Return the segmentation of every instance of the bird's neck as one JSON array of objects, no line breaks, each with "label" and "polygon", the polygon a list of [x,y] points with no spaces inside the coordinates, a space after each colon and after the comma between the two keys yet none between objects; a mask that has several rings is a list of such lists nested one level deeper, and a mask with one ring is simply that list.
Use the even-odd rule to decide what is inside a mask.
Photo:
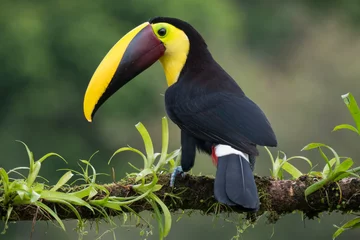
[{"label": "bird's neck", "polygon": [[211,55],[206,46],[200,46],[197,48],[190,49],[185,45],[178,45],[176,49],[167,50],[166,54],[159,59],[163,67],[165,74],[168,86],[169,87],[178,81],[180,77],[187,74],[187,73],[198,74],[212,66],[212,63],[215,63]]}]

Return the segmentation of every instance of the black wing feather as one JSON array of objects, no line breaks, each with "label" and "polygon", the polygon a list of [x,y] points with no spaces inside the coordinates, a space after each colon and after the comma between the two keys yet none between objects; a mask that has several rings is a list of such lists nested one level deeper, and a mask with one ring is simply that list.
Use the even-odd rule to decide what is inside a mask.
[{"label": "black wing feather", "polygon": [[209,141],[221,144],[227,144],[246,153],[259,155],[255,145],[268,146],[277,146],[276,138],[268,120],[259,107],[252,101],[244,95],[240,96],[226,92],[213,93],[201,95],[189,100],[177,101],[175,105],[167,106],[167,110],[170,118],[182,129],[190,133],[195,137],[205,141]]}]

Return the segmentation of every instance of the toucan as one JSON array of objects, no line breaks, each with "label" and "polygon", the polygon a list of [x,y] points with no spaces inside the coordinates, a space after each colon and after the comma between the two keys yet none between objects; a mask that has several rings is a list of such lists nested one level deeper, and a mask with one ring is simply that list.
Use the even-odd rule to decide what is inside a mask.
[{"label": "toucan", "polygon": [[172,186],[176,175],[188,172],[194,165],[197,150],[210,155],[217,169],[214,184],[214,196],[218,202],[241,209],[245,212],[255,212],[259,210],[260,203],[257,189],[253,173],[255,161],[255,157],[259,155],[258,146],[277,147],[277,140],[275,134],[266,116],[259,106],[246,96],[244,92],[237,83],[219,64],[213,57],[200,33],[188,23],[180,19],[168,17],[155,17],[137,26],[118,41],[105,56],[95,71],[87,87],[83,104],[85,118],[91,123],[96,112],[114,93],[139,74],[159,60],[164,70],[168,87],[165,93],[165,105],[167,116],[181,129],[181,165],[175,170],[171,179]]}]

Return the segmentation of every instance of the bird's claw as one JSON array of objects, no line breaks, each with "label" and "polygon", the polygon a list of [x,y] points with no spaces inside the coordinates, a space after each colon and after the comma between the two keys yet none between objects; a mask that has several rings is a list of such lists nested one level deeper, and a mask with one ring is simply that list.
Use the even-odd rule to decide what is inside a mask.
[{"label": "bird's claw", "polygon": [[183,172],[183,170],[181,166],[177,166],[174,170],[172,174],[171,173],[170,183],[170,187],[174,187],[175,180],[177,175],[181,174],[182,177],[185,177],[185,172]]}]

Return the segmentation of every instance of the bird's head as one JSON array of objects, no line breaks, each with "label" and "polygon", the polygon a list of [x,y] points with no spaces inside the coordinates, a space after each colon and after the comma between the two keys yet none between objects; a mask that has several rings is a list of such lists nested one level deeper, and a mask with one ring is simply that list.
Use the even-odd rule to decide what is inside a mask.
[{"label": "bird's head", "polygon": [[[118,90],[135,77],[148,68],[158,60],[160,61],[164,69],[167,82],[169,86],[175,83],[185,65],[189,55],[197,49],[206,48],[206,44],[198,32],[189,24],[179,19],[164,17],[156,17],[138,26],[129,32],[118,41],[110,50],[101,62],[94,73],[90,81],[85,94],[83,106],[86,119],[91,122],[96,112],[104,102]],[[190,42],[195,45],[192,49],[190,46]]]}]

